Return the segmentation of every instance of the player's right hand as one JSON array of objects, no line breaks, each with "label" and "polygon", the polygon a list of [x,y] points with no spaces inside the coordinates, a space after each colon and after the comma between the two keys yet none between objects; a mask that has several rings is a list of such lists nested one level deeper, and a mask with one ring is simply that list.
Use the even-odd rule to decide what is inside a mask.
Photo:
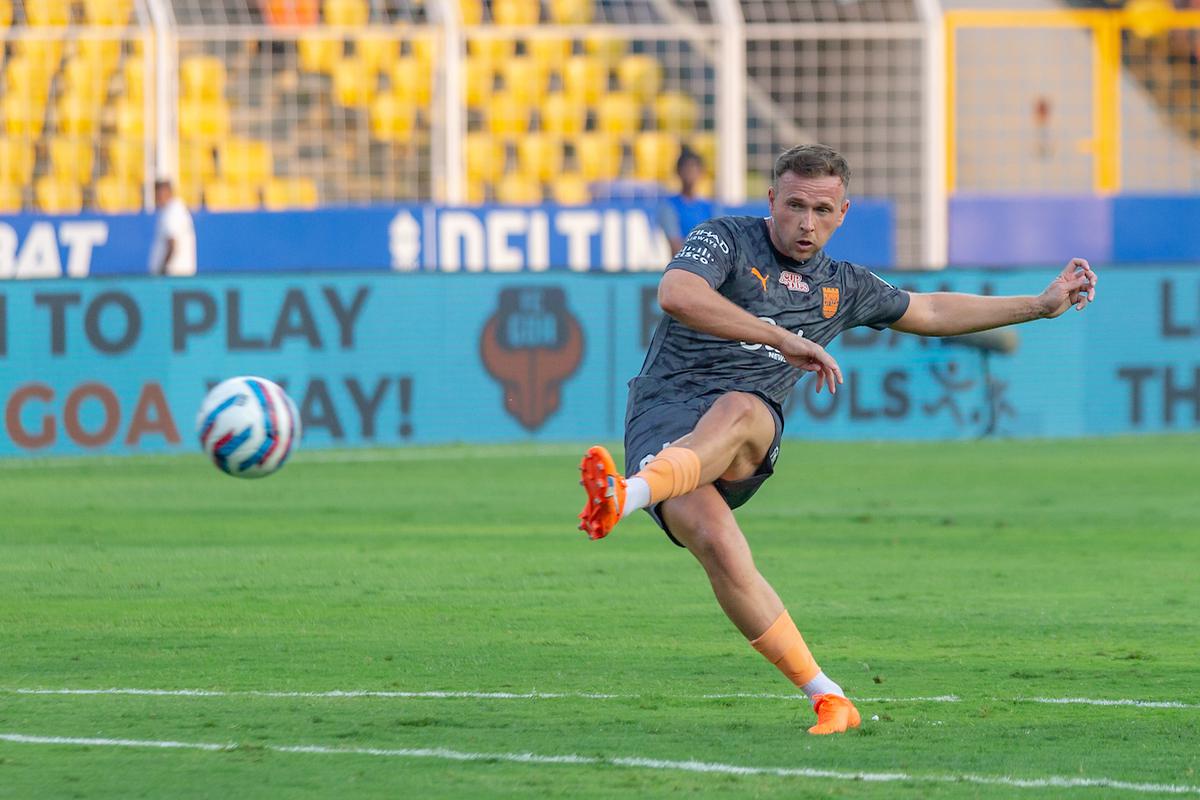
[{"label": "player's right hand", "polygon": [[794,334],[785,338],[778,349],[790,365],[817,374],[817,386],[816,390],[819,394],[824,386],[828,386],[831,393],[836,393],[836,385],[843,383],[843,377],[839,366],[834,358],[820,345],[799,335]]}]

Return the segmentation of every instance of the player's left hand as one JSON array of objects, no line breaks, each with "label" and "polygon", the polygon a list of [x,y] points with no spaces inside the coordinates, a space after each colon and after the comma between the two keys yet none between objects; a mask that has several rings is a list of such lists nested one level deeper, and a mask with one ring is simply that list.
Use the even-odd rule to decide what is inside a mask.
[{"label": "player's left hand", "polygon": [[1072,306],[1081,311],[1094,300],[1097,277],[1087,260],[1082,258],[1073,258],[1042,293],[1039,297],[1045,318],[1055,318]]}]

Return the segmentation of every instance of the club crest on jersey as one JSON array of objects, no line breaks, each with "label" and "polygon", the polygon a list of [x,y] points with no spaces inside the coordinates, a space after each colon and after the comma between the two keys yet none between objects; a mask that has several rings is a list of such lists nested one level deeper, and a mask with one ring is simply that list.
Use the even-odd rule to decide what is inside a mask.
[{"label": "club crest on jersey", "polygon": [[797,291],[806,293],[810,291],[810,287],[804,280],[801,275],[791,272],[785,271],[780,274],[779,282],[791,291]]},{"label": "club crest on jersey", "polygon": [[833,317],[838,310],[840,298],[840,291],[838,287],[822,287],[822,297],[823,301],[822,308],[822,314],[824,318],[828,319]]}]

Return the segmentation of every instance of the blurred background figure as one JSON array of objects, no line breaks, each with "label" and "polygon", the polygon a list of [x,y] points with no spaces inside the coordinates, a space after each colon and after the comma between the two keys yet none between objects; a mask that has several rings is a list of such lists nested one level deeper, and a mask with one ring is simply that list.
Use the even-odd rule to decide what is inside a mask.
[{"label": "blurred background figure", "polygon": [[677,252],[692,229],[714,216],[716,212],[713,200],[698,196],[698,188],[705,175],[705,166],[700,154],[684,146],[681,151],[676,164],[676,173],[679,179],[680,191],[664,198],[658,210],[658,222],[668,238],[672,252]]},{"label": "blurred background figure", "polygon": [[193,276],[196,272],[196,242],[192,217],[183,201],[174,194],[170,180],[159,178],[155,183],[156,214],[154,236],[149,259],[149,270],[152,275],[181,276]]}]

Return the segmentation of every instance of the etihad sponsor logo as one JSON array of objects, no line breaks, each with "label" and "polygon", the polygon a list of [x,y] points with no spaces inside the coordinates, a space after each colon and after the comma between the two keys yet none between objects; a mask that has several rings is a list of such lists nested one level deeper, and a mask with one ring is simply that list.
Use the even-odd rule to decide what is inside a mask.
[{"label": "etihad sponsor logo", "polygon": [[822,287],[822,297],[823,301],[822,308],[822,314],[824,318],[828,319],[833,317],[838,310],[840,298],[840,291],[838,287]]},{"label": "etihad sponsor logo", "polygon": [[767,284],[768,278],[759,271],[756,267],[752,267],[751,270],[752,274],[761,282],[764,293],[768,292],[767,291]]},{"label": "etihad sponsor logo", "polygon": [[801,275],[791,272],[785,271],[781,273],[779,282],[792,291],[797,291],[806,293],[810,291],[810,287],[804,280]]}]

